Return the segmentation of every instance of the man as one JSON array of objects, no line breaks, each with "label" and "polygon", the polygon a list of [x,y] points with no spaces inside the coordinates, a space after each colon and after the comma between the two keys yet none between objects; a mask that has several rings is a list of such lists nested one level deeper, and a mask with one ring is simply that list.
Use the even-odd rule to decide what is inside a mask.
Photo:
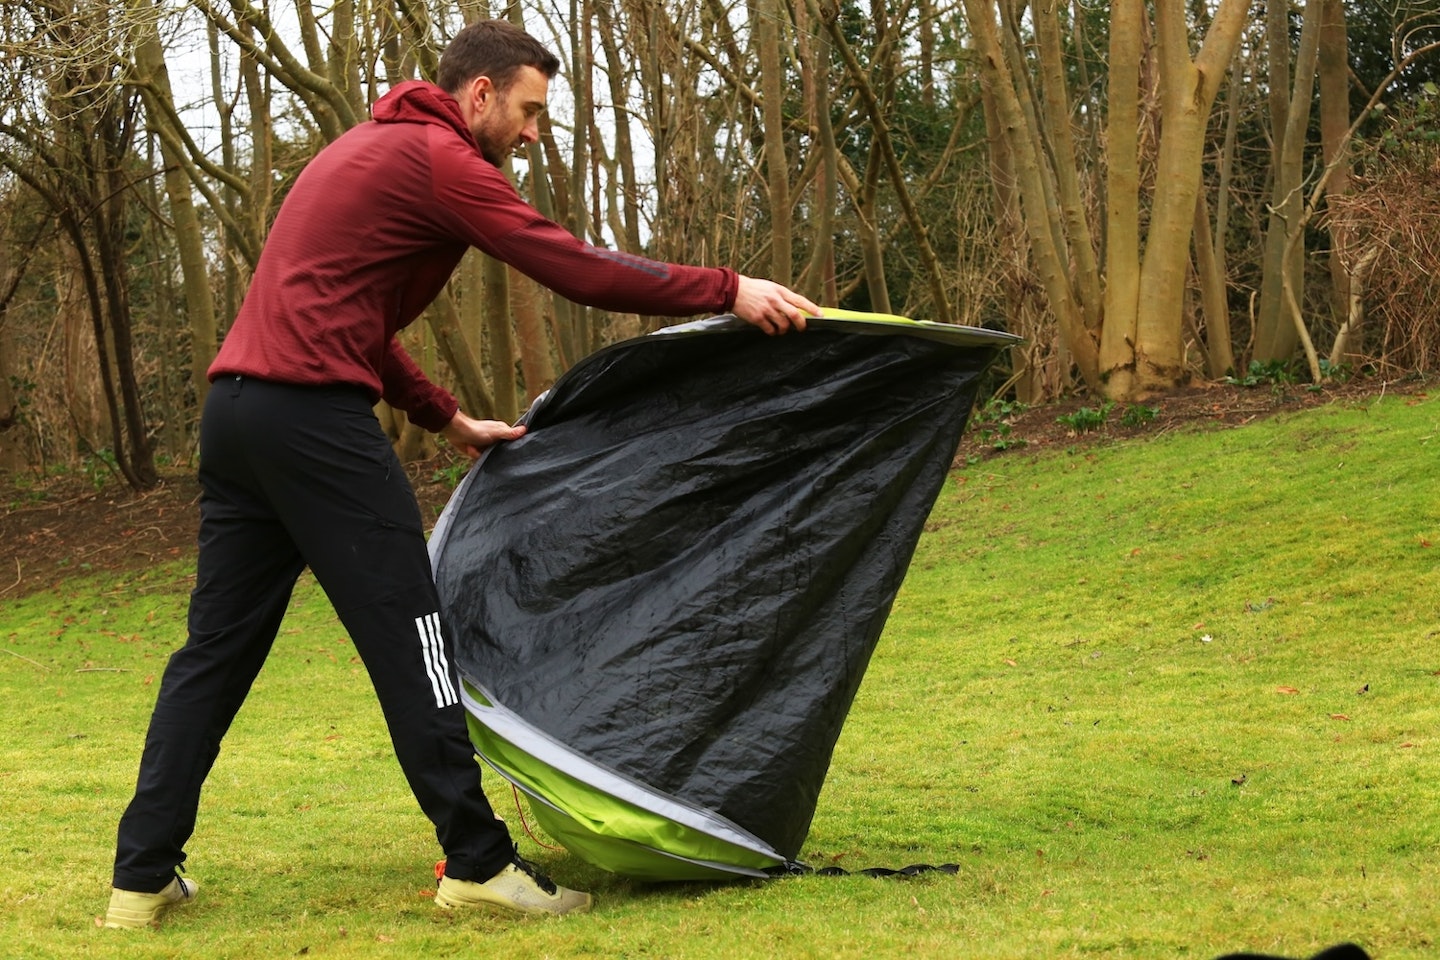
[{"label": "man", "polygon": [[517,439],[525,429],[461,413],[453,396],[428,381],[394,338],[439,292],[469,245],[505,261],[573,300],[610,310],[679,316],[730,311],[772,335],[801,329],[818,306],[778,284],[725,270],[665,264],[590,247],[539,215],[521,200],[498,167],[512,150],[538,139],[537,120],[559,61],[529,35],[501,21],[481,21],[462,29],[441,59],[438,83],[403,82],[375,105],[372,118],[322,151],[299,177],[277,216],[243,305],[214,364],[201,430],[201,515],[196,583],[189,608],[187,642],[167,664],[142,755],[136,792],[120,822],[107,927],[152,926],[167,908],[193,899],[198,884],[179,875],[202,787],[232,721],[271,647],[298,575],[308,564],[344,624],[373,681],[403,771],[447,858],[436,905],[557,914],[589,909],[590,896],[557,886],[522,859],[483,794],[448,656],[417,503],[407,479],[372,411],[380,397],[473,457],[494,443]]}]

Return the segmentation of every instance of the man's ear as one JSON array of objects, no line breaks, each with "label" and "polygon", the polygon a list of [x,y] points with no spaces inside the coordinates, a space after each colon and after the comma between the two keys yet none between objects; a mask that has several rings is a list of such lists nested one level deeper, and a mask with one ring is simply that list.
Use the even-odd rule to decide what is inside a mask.
[{"label": "man's ear", "polygon": [[476,110],[483,110],[495,93],[493,83],[487,75],[479,75],[469,82],[468,88],[472,101],[472,107]]}]

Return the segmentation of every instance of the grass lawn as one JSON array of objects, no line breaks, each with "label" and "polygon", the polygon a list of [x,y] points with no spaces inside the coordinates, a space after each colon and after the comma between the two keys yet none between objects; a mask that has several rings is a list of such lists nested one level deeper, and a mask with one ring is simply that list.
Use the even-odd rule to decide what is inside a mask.
[{"label": "grass lawn", "polygon": [[941,496],[840,741],[802,859],[818,867],[958,862],[960,873],[903,879],[809,877],[718,885],[645,886],[604,874],[525,835],[511,791],[489,776],[492,799],[532,857],[563,882],[598,895],[593,914],[559,920],[514,920],[437,912],[430,900],[437,846],[402,779],[362,666],[314,582],[303,581],[277,644],[208,781],[189,863],[201,896],[157,932],[101,930],[116,822],[131,790],[146,722],[167,653],[182,640],[187,569],[171,565],[121,579],[86,577],[0,605],[0,940],[5,957],[355,957],[446,956],[726,958],[741,957],[1207,958],[1240,949],[1299,956],[1351,939],[1382,959],[1435,957],[1440,941],[1440,401],[1409,397],[1330,407],[1228,430],[993,459],[955,472]]}]

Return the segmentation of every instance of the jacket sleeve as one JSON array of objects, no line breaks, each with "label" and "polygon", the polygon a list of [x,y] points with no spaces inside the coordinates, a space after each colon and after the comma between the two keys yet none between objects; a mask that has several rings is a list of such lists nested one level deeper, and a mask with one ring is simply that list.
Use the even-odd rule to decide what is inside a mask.
[{"label": "jacket sleeve", "polygon": [[501,171],[483,159],[457,136],[437,129],[432,142],[432,188],[445,231],[509,265],[571,301],[606,310],[676,317],[727,311],[733,307],[739,276],[728,268],[696,267],[658,261],[586,244],[524,202]]},{"label": "jacket sleeve", "polygon": [[412,422],[432,433],[440,431],[448,424],[458,410],[458,402],[452,394],[428,380],[413,359],[405,351],[393,336],[387,343],[381,371],[382,398],[393,407],[404,411]]}]

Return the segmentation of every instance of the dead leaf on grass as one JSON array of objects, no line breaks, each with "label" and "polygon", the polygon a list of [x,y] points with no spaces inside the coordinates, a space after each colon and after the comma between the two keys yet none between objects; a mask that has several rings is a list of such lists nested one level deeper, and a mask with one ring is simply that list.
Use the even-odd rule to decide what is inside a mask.
[{"label": "dead leaf on grass", "polygon": [[1289,686],[1277,686],[1276,691],[1278,694],[1291,695],[1299,694],[1301,691],[1297,688]]}]

